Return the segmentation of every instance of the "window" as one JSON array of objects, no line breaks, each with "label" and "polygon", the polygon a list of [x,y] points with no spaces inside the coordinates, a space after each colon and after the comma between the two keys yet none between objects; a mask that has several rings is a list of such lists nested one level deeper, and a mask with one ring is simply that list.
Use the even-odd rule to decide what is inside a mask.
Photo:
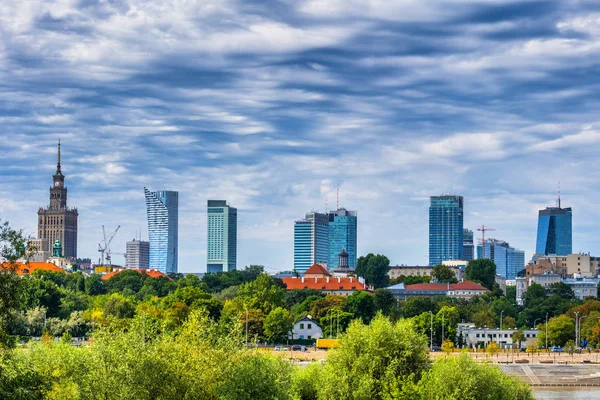
[{"label": "window", "polygon": [[310,324],[307,324],[307,329],[312,329],[312,324],[308,323]]},{"label": "window", "polygon": [[309,340],[313,339],[312,338],[312,336],[310,335],[306,338]]},{"label": "window", "polygon": [[300,329],[304,329],[304,324],[302,323],[300,323]]}]

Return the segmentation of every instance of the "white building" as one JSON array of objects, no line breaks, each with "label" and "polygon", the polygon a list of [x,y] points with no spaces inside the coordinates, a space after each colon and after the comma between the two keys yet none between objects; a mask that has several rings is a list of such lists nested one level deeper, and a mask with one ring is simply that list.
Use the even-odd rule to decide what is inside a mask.
[{"label": "white building", "polygon": [[322,338],[323,334],[321,327],[309,316],[306,316],[295,322],[293,330],[291,333],[290,339],[315,339]]},{"label": "white building", "polygon": [[[459,324],[457,328],[457,335],[463,334],[465,346],[471,348],[484,348],[492,341],[497,343],[502,348],[516,347],[519,344],[515,341],[513,346],[512,336],[518,329],[480,328],[476,328],[474,325],[464,324]],[[539,333],[538,329],[528,329],[523,331],[525,338],[521,343],[521,345],[526,347],[532,342],[536,341]]]},{"label": "white building", "polygon": [[571,279],[564,279],[563,282],[571,287],[574,293],[575,297],[580,300],[584,300],[589,297],[593,297],[596,298],[598,293],[598,286],[599,278],[585,278],[576,276],[575,278]]},{"label": "white building", "polygon": [[134,269],[148,269],[150,261],[150,247],[149,242],[134,239],[126,243],[126,263],[124,267]]}]

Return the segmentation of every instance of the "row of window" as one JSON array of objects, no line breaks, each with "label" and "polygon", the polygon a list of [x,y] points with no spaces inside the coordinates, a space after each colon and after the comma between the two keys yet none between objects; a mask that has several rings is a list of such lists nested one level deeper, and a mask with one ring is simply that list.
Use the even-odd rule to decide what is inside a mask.
[{"label": "row of window", "polygon": [[[477,338],[485,338],[483,337],[492,338],[508,338],[512,336],[508,334],[480,334],[478,333],[474,336]],[[525,334],[526,339],[527,338],[533,338],[537,337],[536,334],[530,334],[529,333]]]}]

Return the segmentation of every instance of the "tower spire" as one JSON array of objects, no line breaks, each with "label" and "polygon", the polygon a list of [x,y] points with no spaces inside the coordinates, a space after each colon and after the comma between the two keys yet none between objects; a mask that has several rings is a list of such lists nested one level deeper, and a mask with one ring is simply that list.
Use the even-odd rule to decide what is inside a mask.
[{"label": "tower spire", "polygon": [[57,166],[56,175],[62,175],[61,170],[61,154],[60,143],[60,139],[59,137],[58,144],[58,149]]}]

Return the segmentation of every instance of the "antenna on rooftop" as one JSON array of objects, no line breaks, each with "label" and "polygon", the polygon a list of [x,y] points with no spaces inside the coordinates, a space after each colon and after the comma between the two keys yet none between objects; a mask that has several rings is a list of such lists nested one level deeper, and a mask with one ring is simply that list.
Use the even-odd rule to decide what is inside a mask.
[{"label": "antenna on rooftop", "polygon": [[339,188],[337,188],[336,191],[336,209],[339,210]]},{"label": "antenna on rooftop", "polygon": [[561,208],[560,193],[560,181],[558,181],[558,206],[559,210]]}]

